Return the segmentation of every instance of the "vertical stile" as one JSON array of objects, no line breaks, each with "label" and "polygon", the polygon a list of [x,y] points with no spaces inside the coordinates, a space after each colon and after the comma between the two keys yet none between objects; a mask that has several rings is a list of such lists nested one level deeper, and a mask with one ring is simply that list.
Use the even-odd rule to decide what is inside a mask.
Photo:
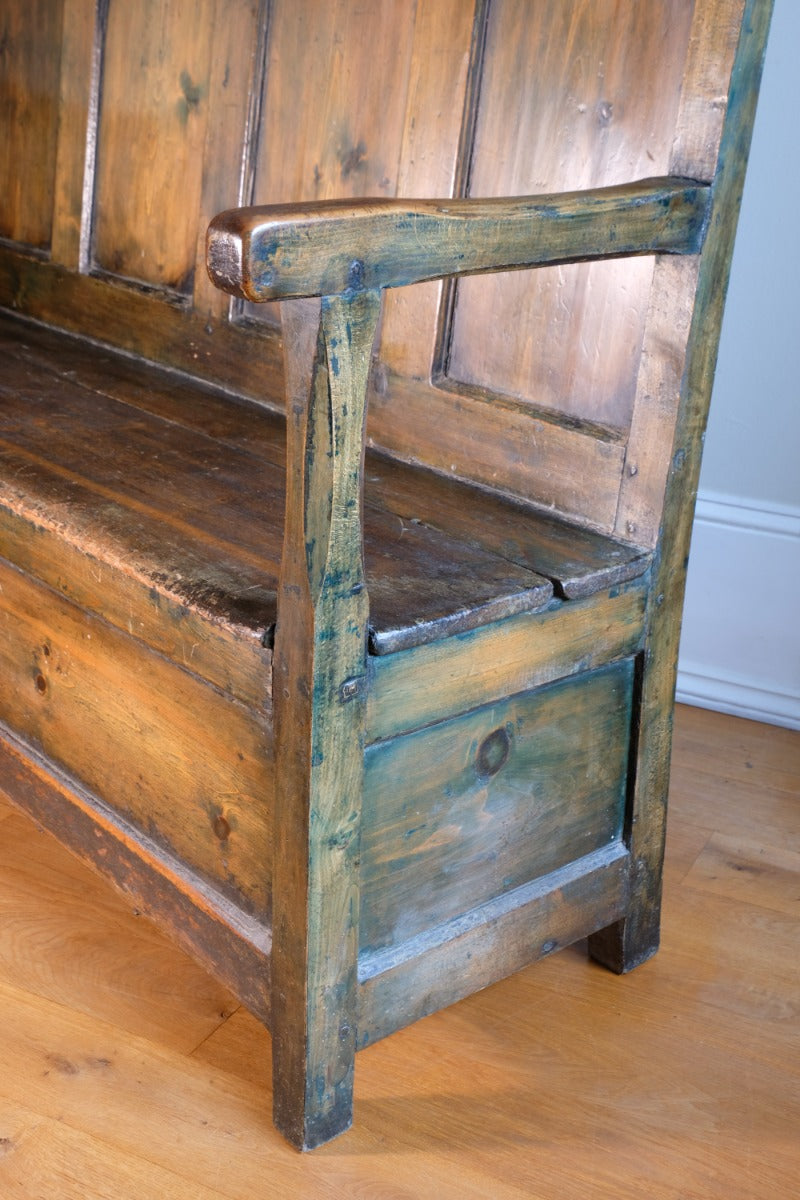
[{"label": "vertical stile", "polygon": [[714,184],[708,232],[701,258],[688,340],[647,616],[647,625],[631,817],[631,852],[634,860],[628,916],[589,938],[591,956],[613,970],[624,973],[651,956],[658,949],[662,876],[674,698],[687,560],[702,451],[702,437],[708,412],[731,256],[772,7],[770,0],[747,0],[730,81],[729,100]]},{"label": "vertical stile", "polygon": [[[309,1149],[350,1126],[352,1107],[358,936],[358,854],[364,742],[367,602],[361,546],[361,486],[367,377],[380,304],[378,292],[361,292],[315,301],[287,302],[283,317],[287,381],[287,511],[274,665],[277,788],[274,875],[273,1026],[276,1124],[294,1143]],[[316,317],[322,311],[315,353]]]},{"label": "vertical stile", "polygon": [[53,261],[73,270],[85,270],[88,258],[88,234],[91,216],[92,183],[102,44],[103,5],[91,0],[66,0],[63,19],[59,105],[59,118],[51,254]]},{"label": "vertical stile", "polygon": [[196,259],[193,283],[193,302],[196,309],[212,322],[227,320],[232,302],[211,284],[205,266],[205,232],[209,221],[220,208],[232,203],[245,204],[252,199],[252,186],[269,24],[269,6],[262,1],[257,7],[248,0],[217,0],[214,16],[214,52],[210,68],[208,106],[209,114],[204,151],[204,161],[214,164],[215,169],[204,173],[197,231]]}]

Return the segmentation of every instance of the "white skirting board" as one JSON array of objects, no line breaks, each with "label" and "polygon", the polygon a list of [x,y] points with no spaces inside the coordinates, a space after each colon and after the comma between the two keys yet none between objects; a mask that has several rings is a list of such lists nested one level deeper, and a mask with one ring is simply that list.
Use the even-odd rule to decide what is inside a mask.
[{"label": "white skirting board", "polygon": [[709,492],[698,495],[690,559],[678,670],[677,697],[679,701],[800,730],[800,508],[780,508]]}]

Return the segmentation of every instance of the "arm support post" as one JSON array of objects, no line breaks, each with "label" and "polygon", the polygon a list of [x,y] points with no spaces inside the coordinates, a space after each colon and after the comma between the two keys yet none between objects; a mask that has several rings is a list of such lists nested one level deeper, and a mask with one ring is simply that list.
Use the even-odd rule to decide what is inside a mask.
[{"label": "arm support post", "polygon": [[355,1016],[358,939],[358,860],[364,742],[367,600],[362,561],[361,494],[364,419],[368,369],[380,304],[378,293],[364,292],[318,301],[296,301],[285,306],[284,333],[287,387],[287,511],[273,674],[276,750],[275,858],[273,876],[273,1039],[276,1125],[295,1145],[310,1149],[348,1128],[351,1120],[356,1028]]}]

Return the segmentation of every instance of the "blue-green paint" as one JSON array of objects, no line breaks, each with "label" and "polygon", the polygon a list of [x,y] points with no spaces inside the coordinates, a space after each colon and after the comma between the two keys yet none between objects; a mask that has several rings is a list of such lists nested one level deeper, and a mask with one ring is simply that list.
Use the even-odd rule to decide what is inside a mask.
[{"label": "blue-green paint", "polygon": [[197,111],[205,95],[206,89],[203,84],[194,84],[189,73],[185,68],[180,75],[180,86],[182,95],[177,102],[176,107],[178,117],[182,125],[186,126],[191,113]]}]

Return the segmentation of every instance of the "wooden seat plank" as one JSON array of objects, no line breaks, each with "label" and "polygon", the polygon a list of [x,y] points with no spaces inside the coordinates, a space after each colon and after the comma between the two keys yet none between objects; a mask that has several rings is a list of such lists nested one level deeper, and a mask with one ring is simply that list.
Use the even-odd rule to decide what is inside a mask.
[{"label": "wooden seat plank", "polygon": [[[37,345],[35,359],[8,353],[0,379],[0,445],[5,503],[39,521],[56,512],[65,536],[122,573],[135,570],[182,605],[258,632],[268,644],[275,621],[275,595],[281,554],[284,499],[284,430],[274,414],[254,404],[231,405],[227,397],[202,388],[200,412],[186,424],[185,412],[192,412],[192,383],[150,367],[144,389],[135,383],[139,366],[103,350],[101,365],[93,364],[93,348],[68,347],[66,371],[59,363],[60,339],[50,335]],[[549,602],[553,590],[545,579],[480,547],[466,545],[445,530],[403,520],[370,493],[365,510],[365,557],[371,605],[371,641],[373,652],[388,653],[522,611],[535,611]],[[112,359],[113,391],[127,395],[125,401],[109,395],[103,382]]]},{"label": "wooden seat plank", "polygon": [[[402,464],[386,456],[372,452],[368,456],[366,507],[384,508],[406,524],[426,525],[549,579],[560,597],[575,599],[642,575],[651,556],[635,546],[569,523],[518,501],[480,490],[480,514],[475,503],[475,486]],[[0,347],[37,370],[48,369],[60,378],[74,381],[79,374],[81,385],[241,449],[252,451],[284,472],[283,418],[269,409],[220,394],[206,384],[142,363],[135,364],[101,347],[88,356],[82,341],[37,328],[26,329],[24,343],[12,339],[19,334],[14,324],[8,332],[0,320]],[[390,644],[389,634],[384,638],[375,612],[373,641],[378,652]],[[270,547],[270,563],[279,562],[279,548]]]},{"label": "wooden seat plank", "polygon": [[185,375],[124,354],[95,343],[89,343],[92,352],[87,353],[87,340],[79,336],[13,320],[0,313],[0,347],[4,360],[14,358],[39,370],[47,371],[57,379],[80,380],[82,386],[199,432],[231,445],[254,451],[283,468],[283,415],[262,403],[256,405],[238,395],[225,393],[202,379]]},{"label": "wooden seat plank", "polygon": [[[525,566],[552,581],[556,594],[567,599],[577,599],[641,576],[650,563],[651,553],[585,527],[580,527],[519,501],[428,471],[425,488],[420,488],[407,468],[387,456],[373,455],[369,461],[368,479],[383,503],[405,520],[422,522],[443,529],[471,544],[478,545],[520,566]],[[480,497],[480,504],[475,503],[476,490]]]}]

